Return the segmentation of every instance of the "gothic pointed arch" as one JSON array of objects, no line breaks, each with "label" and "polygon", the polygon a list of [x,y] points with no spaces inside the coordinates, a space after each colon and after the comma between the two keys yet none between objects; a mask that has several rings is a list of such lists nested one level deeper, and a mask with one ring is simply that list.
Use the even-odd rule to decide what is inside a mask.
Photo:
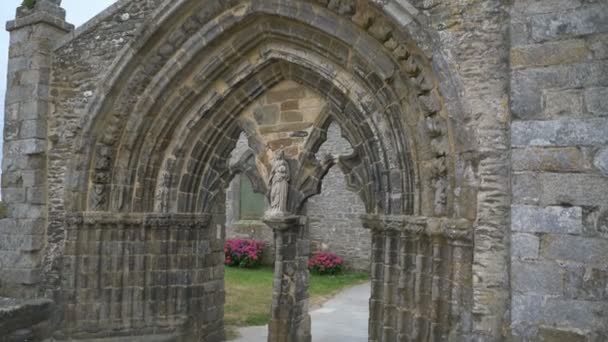
[{"label": "gothic pointed arch", "polygon": [[[496,198],[502,198],[501,179],[489,179],[480,190],[478,176],[501,163],[483,162],[485,156],[498,154],[493,144],[481,156],[477,153],[479,140],[464,113],[470,103],[461,101],[462,87],[442,49],[445,37],[419,16],[419,9],[408,1],[216,0],[147,1],[148,10],[140,26],[130,33],[132,39],[115,56],[103,76],[93,83],[79,113],[66,113],[50,123],[54,141],[50,149],[50,186],[62,194],[51,200],[49,225],[69,243],[53,237],[47,255],[56,269],[48,284],[69,284],[59,291],[66,302],[65,317],[77,313],[91,293],[78,292],[79,287],[90,285],[96,268],[89,261],[102,254],[99,237],[124,241],[123,256],[138,255],[134,245],[150,253],[193,250],[212,257],[173,263],[174,270],[155,277],[156,258],[145,265],[139,289],[144,302],[160,295],[151,291],[161,283],[173,284],[161,303],[175,302],[156,313],[158,308],[116,308],[123,320],[110,328],[128,334],[134,321],[143,331],[169,321],[167,332],[183,328],[196,330],[195,335],[218,333],[221,320],[205,321],[197,310],[207,299],[201,285],[209,274],[220,277],[210,261],[218,255],[223,223],[216,218],[225,188],[235,174],[255,167],[264,182],[275,152],[261,140],[250,141],[255,157],[231,169],[230,155],[242,133],[253,129],[237,119],[246,108],[278,84],[289,80],[318,93],[354,151],[333,161],[318,160],[312,152],[319,144],[312,139],[323,132],[313,132],[301,152],[288,156],[296,173],[290,186],[289,211],[299,213],[307,198],[319,192],[330,163],[337,163],[346,176],[350,188],[361,196],[367,212],[364,222],[373,231],[375,249],[370,334],[378,342],[409,334],[422,340],[437,336],[468,336],[488,325],[499,325],[504,315],[501,281],[505,245],[489,217],[495,214]],[[487,242],[475,259],[489,257],[499,265],[486,280],[473,284],[473,240],[477,237]],[[417,301],[396,289],[413,289],[424,282],[428,289],[445,288],[440,295],[430,291]],[[57,46],[57,52],[64,55],[87,32],[81,31]],[[101,271],[95,289],[102,293],[110,276]],[[126,264],[126,270],[113,270],[124,283],[130,281],[131,267]],[[94,329],[106,328],[100,314],[87,323]],[[66,83],[59,72],[54,84],[59,94]],[[196,304],[185,304],[194,291],[200,291]],[[500,305],[486,312],[485,297]],[[68,335],[80,333],[76,326],[67,328]],[[88,242],[95,248],[74,248]],[[490,227],[473,231],[480,222]]]}]

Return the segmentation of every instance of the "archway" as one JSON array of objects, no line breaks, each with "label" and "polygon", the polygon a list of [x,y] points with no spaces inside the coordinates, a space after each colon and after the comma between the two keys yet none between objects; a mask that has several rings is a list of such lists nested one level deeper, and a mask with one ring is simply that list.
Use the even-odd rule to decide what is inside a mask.
[{"label": "archway", "polygon": [[[412,34],[377,6],[363,2],[343,2],[273,1],[182,1],[163,3],[135,41],[114,64],[113,70],[91,101],[76,139],[58,141],[51,149],[50,156],[71,153],[67,170],[52,159],[50,186],[65,187],[64,196],[51,204],[51,226],[62,226],[67,216],[67,242],[65,249],[56,240],[49,243],[61,251],[59,283],[68,284],[60,289],[66,304],[66,336],[78,336],[84,322],[100,332],[108,329],[126,334],[136,331],[175,331],[184,327],[191,335],[212,340],[221,338],[221,261],[222,222],[214,218],[220,216],[223,188],[232,175],[226,161],[242,130],[234,119],[245,106],[282,80],[290,80],[319,91],[325,97],[355,153],[338,161],[351,186],[363,199],[367,213],[364,223],[373,230],[372,290],[370,340],[390,340],[402,335],[423,338],[466,335],[471,332],[472,292],[472,227],[477,205],[457,198],[463,193],[474,199],[477,190],[456,173],[458,167],[475,165],[475,155],[462,162],[471,142],[455,139],[454,129],[462,129],[457,113],[448,113],[439,85],[442,80],[434,73],[428,53],[416,47],[422,31],[412,23]],[[294,173],[288,208],[295,217],[271,221],[285,265],[295,265],[306,253],[291,255],[286,252],[298,244],[298,215],[307,198],[317,193],[328,166],[305,150],[289,158]],[[281,301],[282,297],[302,288],[295,282],[284,290],[277,288],[276,341],[295,336],[306,339],[305,297]],[[120,241],[122,272],[109,265],[110,271],[90,262],[106,252],[107,241]],[[92,301],[101,303],[96,317],[78,318],[79,310]],[[273,154],[260,152],[256,163],[262,174],[267,173]],[[136,274],[129,263],[142,247],[143,274]],[[276,269],[281,282],[290,277],[291,268]],[[107,316],[120,311],[120,320],[107,320]],[[408,292],[421,294],[411,299]]]}]

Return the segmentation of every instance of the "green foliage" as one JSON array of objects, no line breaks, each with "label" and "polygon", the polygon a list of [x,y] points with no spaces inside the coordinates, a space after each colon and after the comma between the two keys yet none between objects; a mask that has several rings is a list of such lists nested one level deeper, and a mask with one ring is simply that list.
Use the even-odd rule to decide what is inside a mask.
[{"label": "green foliage", "polygon": [[33,9],[36,3],[36,0],[24,0],[22,4],[24,6],[30,9]]},{"label": "green foliage", "polygon": [[333,253],[324,253],[320,252],[315,254],[309,259],[308,266],[309,270],[313,273],[321,275],[334,275],[338,274],[342,271],[344,260]]},{"label": "green foliage", "polygon": [[6,207],[3,202],[0,201],[0,219],[2,219],[7,217],[7,211]]}]

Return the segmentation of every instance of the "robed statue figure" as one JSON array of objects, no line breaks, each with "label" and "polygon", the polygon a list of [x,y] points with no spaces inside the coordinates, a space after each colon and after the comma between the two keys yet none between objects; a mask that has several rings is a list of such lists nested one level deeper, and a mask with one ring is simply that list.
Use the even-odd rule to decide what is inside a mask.
[{"label": "robed statue figure", "polygon": [[284,153],[282,150],[274,160],[269,178],[269,187],[270,207],[266,213],[266,215],[272,217],[281,216],[285,216],[288,211],[287,209],[290,177],[289,166],[285,158]]}]

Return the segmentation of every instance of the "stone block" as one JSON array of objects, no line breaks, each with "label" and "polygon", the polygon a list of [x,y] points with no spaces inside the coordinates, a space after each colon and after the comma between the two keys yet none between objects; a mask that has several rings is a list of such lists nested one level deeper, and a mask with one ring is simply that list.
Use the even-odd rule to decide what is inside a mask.
[{"label": "stone block", "polygon": [[604,87],[598,88],[591,88],[586,90],[584,94],[584,100],[585,106],[587,111],[597,116],[608,116],[608,88]]},{"label": "stone block", "polygon": [[571,300],[566,300],[558,298],[547,298],[546,302],[542,307],[542,311],[539,318],[544,324],[558,326],[561,328],[574,328],[578,330],[588,330],[605,331],[606,327],[606,317],[608,317],[608,302],[604,301],[593,301]]},{"label": "stone block", "polygon": [[530,20],[531,32],[532,39],[539,42],[593,34],[604,32],[608,32],[608,13],[605,4],[600,3],[580,9],[567,11],[554,11],[553,13],[533,16]]},{"label": "stone block", "polygon": [[558,205],[581,206],[595,206],[599,203],[606,203],[608,191],[608,178],[599,175],[570,173],[546,173],[538,175],[540,186],[540,199],[539,204],[545,206]]},{"label": "stone block", "polygon": [[571,89],[563,90],[545,90],[542,99],[542,105],[544,117],[548,118],[569,117],[569,118],[582,116],[583,110],[583,91],[579,89]]},{"label": "stone block", "polygon": [[584,223],[585,235],[588,236],[599,237],[608,239],[608,209],[605,207],[588,207],[584,212]]},{"label": "stone block", "polygon": [[2,283],[21,284],[30,285],[38,283],[40,280],[40,269],[2,269]]},{"label": "stone block", "polygon": [[575,8],[580,7],[581,1],[579,0],[553,0],[537,1],[517,0],[513,2],[512,15],[517,16],[529,16],[534,15],[551,13],[556,12],[556,9],[562,11]]},{"label": "stone block", "polygon": [[529,40],[530,32],[529,27],[527,24],[527,18],[523,18],[516,16],[511,16],[511,35],[510,33],[511,41],[511,47],[528,44]]},{"label": "stone block", "polygon": [[538,258],[539,254],[540,246],[540,240],[536,235],[530,234],[514,233],[511,237],[511,253],[513,258],[522,259],[534,259]]},{"label": "stone block", "polygon": [[38,256],[34,254],[25,253],[21,253],[18,251],[14,251],[0,250],[0,263],[1,269],[35,269],[39,262]]},{"label": "stone block", "polygon": [[284,122],[288,123],[295,122],[302,122],[303,120],[303,116],[301,112],[293,111],[287,111],[281,113],[281,121]]},{"label": "stone block", "polygon": [[511,214],[512,230],[517,232],[538,233],[569,234],[581,234],[583,230],[582,213],[582,208],[578,207],[548,207],[544,208],[536,206],[522,205],[513,205],[511,209]]},{"label": "stone block", "polygon": [[608,176],[608,148],[605,147],[598,151],[594,157],[593,164],[596,168],[606,176]]},{"label": "stone block", "polygon": [[298,110],[299,108],[299,101],[293,100],[289,101],[288,101],[281,103],[281,109],[282,111],[293,110]]},{"label": "stone block", "polygon": [[278,133],[282,132],[299,131],[305,130],[313,126],[313,124],[309,122],[303,122],[301,123],[290,123],[259,127],[261,128],[259,130],[261,134]]},{"label": "stone block", "polygon": [[599,238],[591,238],[563,235],[544,235],[541,241],[541,256],[545,257],[552,260],[556,260],[576,262],[590,265],[597,265],[603,268],[608,262],[608,240]]},{"label": "stone block", "polygon": [[511,264],[511,285],[513,290],[520,293],[530,293],[548,295],[561,295],[562,291],[562,270],[557,264],[543,261],[528,261],[526,262],[516,261]]},{"label": "stone block", "polygon": [[595,268],[582,265],[567,265],[564,269],[564,296],[569,299],[583,300],[602,301],[608,300],[608,269]]},{"label": "stone block", "polygon": [[589,87],[603,87],[608,86],[608,62],[604,61],[598,61],[596,62],[589,62],[539,68],[530,68],[514,70],[511,77],[511,109],[514,117],[521,119],[533,119],[542,117],[541,97],[543,90],[548,89],[568,88],[569,89]]},{"label": "stone block", "polygon": [[40,120],[42,115],[46,115],[49,111],[49,103],[45,100],[33,99],[30,95],[25,102],[21,102],[19,109],[19,120]]},{"label": "stone block", "polygon": [[608,34],[599,34],[588,37],[588,43],[591,50],[593,54],[593,58],[597,60],[602,59],[608,58]]},{"label": "stone block", "polygon": [[10,235],[0,234],[0,250],[7,251],[13,251],[26,252],[26,253],[38,251],[44,246],[44,235]]},{"label": "stone block", "polygon": [[278,122],[279,114],[279,107],[275,105],[269,105],[267,106],[257,107],[254,111],[253,115],[256,121],[260,125],[272,125]]},{"label": "stone block", "polygon": [[47,135],[47,122],[44,120],[25,120],[21,122],[21,127],[19,133],[19,139],[45,139]]},{"label": "stone block", "polygon": [[278,103],[283,102],[289,100],[295,100],[304,98],[306,95],[305,89],[301,87],[296,87],[298,88],[294,88],[282,90],[274,90],[267,93],[266,97],[267,103],[271,104],[272,103]]},{"label": "stone block", "polygon": [[511,315],[512,313],[512,321],[514,324],[529,323],[535,323],[538,319],[542,310],[542,305],[544,298],[542,295],[530,294],[520,294],[514,293],[512,296],[511,307],[512,305]]},{"label": "stone block", "polygon": [[9,217],[20,220],[22,219],[27,220],[32,219],[36,219],[42,217],[45,212],[45,207],[38,205],[23,204],[19,204],[15,203],[9,207]]},{"label": "stone block", "polygon": [[19,139],[19,133],[21,125],[19,121],[11,121],[7,120],[3,130],[4,134],[4,140],[5,144],[9,144],[8,143]]},{"label": "stone block", "polygon": [[512,185],[511,189],[513,198],[513,203],[520,204],[536,204],[540,203],[542,188],[540,176],[536,173],[528,172],[523,173],[514,173],[512,176]]},{"label": "stone block", "polygon": [[44,219],[34,219],[22,220],[6,219],[2,219],[0,222],[0,234],[13,234],[17,235],[21,234],[28,235],[37,235],[44,234],[46,227],[46,223]]},{"label": "stone block", "polygon": [[553,148],[546,147],[542,148],[530,147],[532,148],[517,148],[512,150],[512,167],[514,171],[535,171],[558,172],[576,172],[589,171],[591,168],[591,161],[587,150],[580,148],[573,147]]},{"label": "stone block", "polygon": [[40,154],[46,152],[46,146],[47,148],[46,140],[40,139],[24,139],[22,140],[14,141],[9,144],[7,144],[9,149],[12,150],[12,153],[17,153],[23,155],[29,155]]},{"label": "stone block", "polygon": [[26,189],[22,187],[18,188],[6,188],[2,189],[2,199],[7,203],[25,203],[26,199]]},{"label": "stone block", "polygon": [[511,64],[514,68],[547,66],[554,65],[574,63],[582,61],[590,54],[584,39],[580,39],[569,40],[539,44],[518,46],[511,49]]},{"label": "stone block", "polygon": [[599,118],[597,119],[565,119],[542,121],[515,121],[512,125],[512,147],[539,146],[568,146],[583,145],[588,146],[608,144],[608,119]]},{"label": "stone block", "polygon": [[538,334],[538,338],[540,342],[562,342],[566,341],[571,342],[586,342],[587,340],[586,336],[585,336],[573,331],[563,330],[554,328],[540,327]]}]

